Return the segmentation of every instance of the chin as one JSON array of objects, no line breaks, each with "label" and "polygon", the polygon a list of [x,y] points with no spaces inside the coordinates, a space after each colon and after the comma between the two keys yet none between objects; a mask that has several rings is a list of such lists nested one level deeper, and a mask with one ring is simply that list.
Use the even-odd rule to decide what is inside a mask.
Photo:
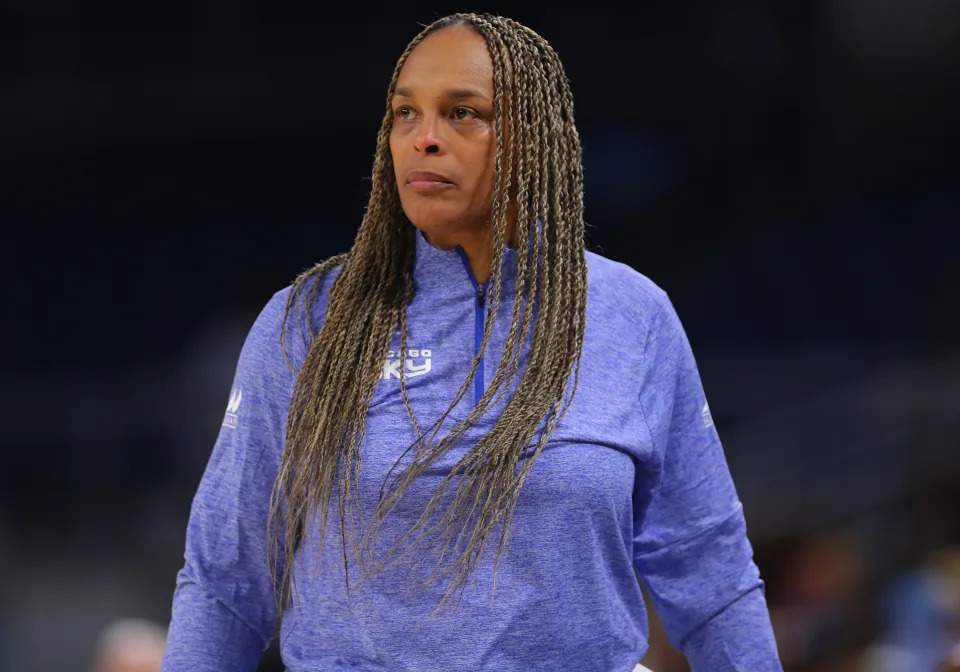
[{"label": "chin", "polygon": [[450,233],[470,227],[464,225],[466,218],[465,213],[459,212],[454,213],[448,212],[439,212],[435,209],[416,208],[408,210],[404,209],[406,216],[416,228],[426,233]]}]

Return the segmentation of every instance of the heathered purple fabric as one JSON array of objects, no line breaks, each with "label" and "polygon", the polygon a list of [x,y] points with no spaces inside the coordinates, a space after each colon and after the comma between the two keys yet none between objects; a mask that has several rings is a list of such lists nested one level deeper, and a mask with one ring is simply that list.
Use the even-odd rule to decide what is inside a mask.
[{"label": "heathered purple fabric", "polygon": [[[427,620],[452,580],[451,574],[424,589],[412,587],[436,570],[436,555],[413,567],[408,557],[357,591],[358,574],[351,556],[351,605],[346,599],[337,497],[332,500],[322,558],[315,557],[317,526],[309,531],[295,559],[298,600],[278,625],[267,567],[265,528],[269,495],[281,458],[289,399],[295,377],[286,367],[278,338],[289,287],[276,293],[255,322],[240,355],[227,414],[194,500],[186,536],[185,562],[177,578],[164,668],[166,672],[252,671],[278,627],[284,665],[292,672],[360,671],[629,672],[647,650],[648,621],[635,571],[648,586],[671,641],[685,652],[695,672],[772,672],[781,670],[760,577],[747,536],[743,512],[708,407],[692,351],[678,316],[664,291],[634,269],[588,251],[589,297],[582,370],[572,405],[528,474],[515,511],[510,542],[497,567],[496,590],[492,595],[492,568],[500,527],[484,551],[455,612],[456,594],[432,620]],[[365,521],[369,519],[388,471],[415,438],[396,375],[405,366],[409,399],[422,429],[438,419],[464,380],[477,345],[477,288],[461,250],[439,250],[417,233],[416,295],[409,309],[409,353],[387,360],[367,415],[359,496]],[[426,470],[386,519],[375,548],[382,552],[417,520],[441,480],[507,404],[503,396],[459,444]],[[493,379],[510,323],[518,251],[506,249],[503,296],[484,361],[482,389],[471,384],[442,431],[467,414]],[[294,367],[298,369],[304,354],[299,330],[288,324]],[[321,325],[334,272],[323,283],[314,318]],[[453,481],[442,499],[449,504],[457,484]],[[520,358],[526,363],[529,337]]]}]

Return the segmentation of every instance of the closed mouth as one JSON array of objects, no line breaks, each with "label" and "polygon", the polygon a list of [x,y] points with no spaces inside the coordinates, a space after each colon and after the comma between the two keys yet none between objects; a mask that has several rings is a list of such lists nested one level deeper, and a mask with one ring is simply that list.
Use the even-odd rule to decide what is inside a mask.
[{"label": "closed mouth", "polygon": [[408,173],[406,182],[409,184],[415,182],[434,182],[446,184],[453,184],[452,180],[443,174],[432,171],[415,170]]}]

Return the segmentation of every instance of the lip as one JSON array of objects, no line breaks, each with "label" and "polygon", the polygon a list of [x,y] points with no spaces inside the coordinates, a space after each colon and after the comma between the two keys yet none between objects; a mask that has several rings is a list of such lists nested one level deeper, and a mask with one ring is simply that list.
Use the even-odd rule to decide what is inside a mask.
[{"label": "lip", "polygon": [[412,170],[407,173],[406,180],[406,185],[416,190],[431,190],[435,189],[455,186],[452,179],[446,175],[437,171],[425,170]]}]

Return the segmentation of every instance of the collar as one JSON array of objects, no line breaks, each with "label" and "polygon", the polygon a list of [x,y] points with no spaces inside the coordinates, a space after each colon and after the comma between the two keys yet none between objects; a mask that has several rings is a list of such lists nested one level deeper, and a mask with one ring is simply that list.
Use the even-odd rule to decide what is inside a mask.
[{"label": "collar", "polygon": [[[419,229],[413,226],[415,241],[415,261],[413,277],[417,293],[423,291],[452,299],[476,297],[477,284],[463,248],[459,246],[446,250],[435,247],[427,240]],[[504,250],[501,283],[501,297],[512,296],[516,282],[519,251],[505,244]],[[485,289],[489,289],[490,278],[485,284]],[[531,237],[530,248],[533,242]],[[538,219],[538,225],[542,226]]]}]

